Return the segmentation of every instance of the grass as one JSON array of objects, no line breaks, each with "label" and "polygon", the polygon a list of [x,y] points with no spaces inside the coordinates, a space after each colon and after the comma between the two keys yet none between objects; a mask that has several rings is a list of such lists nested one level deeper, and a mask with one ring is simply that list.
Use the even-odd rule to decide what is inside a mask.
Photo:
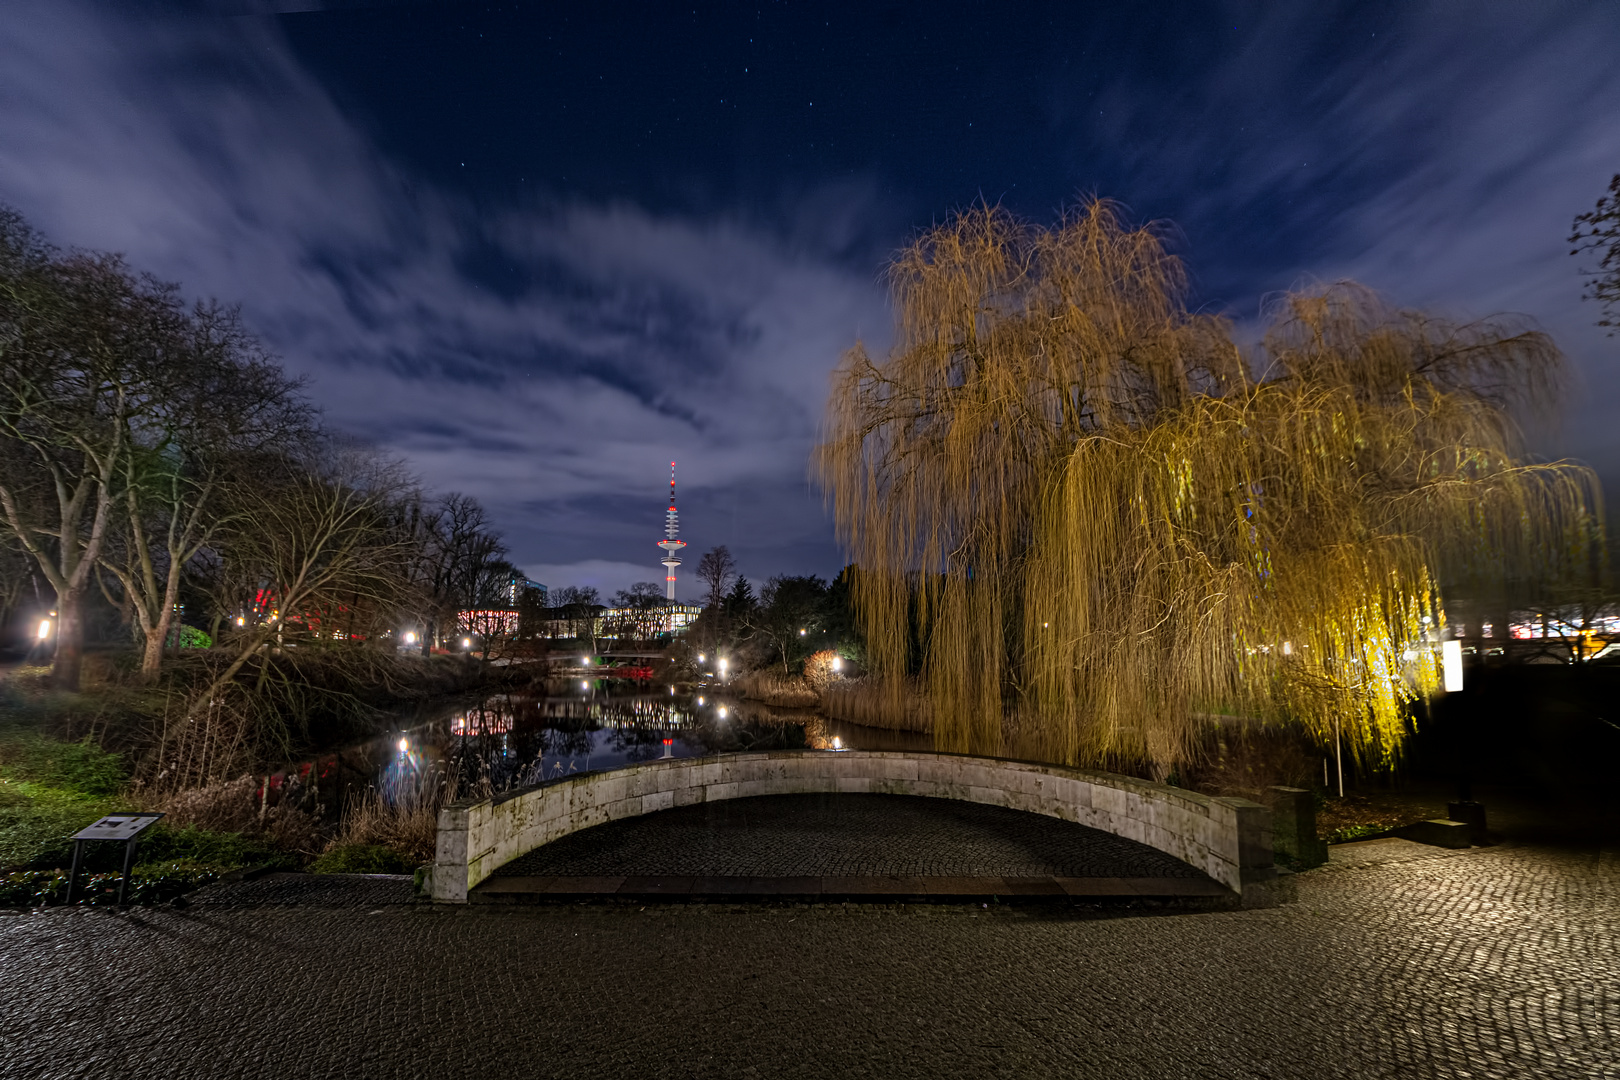
[{"label": "grass", "polygon": [[416,869],[418,862],[383,844],[336,844],[318,857],[308,868],[312,874],[409,874]]}]

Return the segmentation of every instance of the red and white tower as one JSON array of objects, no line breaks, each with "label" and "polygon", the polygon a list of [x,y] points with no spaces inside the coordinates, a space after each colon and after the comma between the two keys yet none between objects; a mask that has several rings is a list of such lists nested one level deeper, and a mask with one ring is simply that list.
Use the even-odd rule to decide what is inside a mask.
[{"label": "red and white tower", "polygon": [[661,561],[666,570],[666,599],[673,603],[675,599],[676,575],[675,570],[682,562],[677,556],[678,551],[686,546],[685,542],[678,539],[679,526],[675,498],[675,462],[672,462],[668,508],[666,515],[666,538],[656,544],[666,553]]}]

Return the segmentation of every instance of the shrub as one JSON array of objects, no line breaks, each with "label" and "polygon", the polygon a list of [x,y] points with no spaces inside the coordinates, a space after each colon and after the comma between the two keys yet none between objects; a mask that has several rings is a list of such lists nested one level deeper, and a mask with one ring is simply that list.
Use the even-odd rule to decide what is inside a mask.
[{"label": "shrub", "polygon": [[187,625],[182,625],[179,632],[179,644],[181,648],[199,648],[204,649],[211,648],[213,643],[209,635],[205,632],[195,627]]},{"label": "shrub", "polygon": [[242,867],[269,865],[290,869],[295,868],[300,860],[278,849],[262,838],[231,832],[219,832],[187,826],[173,826],[164,821],[145,832],[137,851],[143,864],[170,863],[209,868],[221,872]]},{"label": "shrub", "polygon": [[334,846],[317,858],[309,867],[310,872],[321,874],[409,874],[417,867],[416,862],[383,844],[340,844]]},{"label": "shrub", "polygon": [[[126,899],[130,904],[145,905],[167,901],[210,883],[220,877],[217,869],[187,861],[143,864],[133,870]],[[0,876],[0,907],[35,907],[61,904],[65,899],[67,876],[62,870],[16,872]],[[75,899],[79,903],[100,906],[116,904],[122,872],[81,874]]]}]

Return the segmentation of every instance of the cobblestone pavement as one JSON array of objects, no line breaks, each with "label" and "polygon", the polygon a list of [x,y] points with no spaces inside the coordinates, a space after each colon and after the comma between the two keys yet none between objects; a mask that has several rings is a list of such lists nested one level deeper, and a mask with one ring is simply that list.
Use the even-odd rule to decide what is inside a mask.
[{"label": "cobblestone pavement", "polygon": [[1299,902],[1268,910],[1157,915],[1129,909],[1072,911],[918,906],[621,906],[491,909],[378,906],[196,906],[180,911],[79,909],[0,917],[0,1075],[7,1077],[900,1077],[1317,1078],[1420,1077],[1579,1078],[1620,1076],[1620,870],[1614,849],[1507,846],[1452,853],[1386,841],[1336,849],[1331,867],[1299,875]]},{"label": "cobblestone pavement", "polygon": [[319,907],[375,907],[380,905],[411,904],[416,900],[412,876],[406,875],[382,875],[273,873],[246,881],[213,885],[193,894],[189,899],[192,904],[208,907],[235,907],[247,905],[307,905]]},{"label": "cobblestone pavement", "polygon": [[1191,867],[1148,846],[1095,829],[1031,813],[950,800],[884,795],[843,794],[766,796],[706,803],[613,822],[562,838],[518,858],[497,871],[497,876],[586,875],[668,875],[774,877],[817,875],[979,876],[1144,878],[1201,876]]}]

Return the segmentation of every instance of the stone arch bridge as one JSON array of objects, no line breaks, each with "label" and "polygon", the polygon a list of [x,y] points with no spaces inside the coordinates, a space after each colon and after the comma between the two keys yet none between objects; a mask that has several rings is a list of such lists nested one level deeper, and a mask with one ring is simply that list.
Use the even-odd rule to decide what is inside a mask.
[{"label": "stone arch bridge", "polygon": [[607,822],[698,803],[755,796],[818,793],[871,793],[954,799],[1009,808],[1073,822],[1145,844],[1191,866],[1247,905],[1270,903],[1275,881],[1270,810],[1247,800],[1212,797],[1118,775],[1029,762],[929,752],[830,751],[802,750],[727,754],[700,758],[658,760],[608,771],[584,774],[483,800],[458,802],[440,810],[435,857],[426,885],[433,901],[467,903],[469,892],[506,863],[563,836]]}]

